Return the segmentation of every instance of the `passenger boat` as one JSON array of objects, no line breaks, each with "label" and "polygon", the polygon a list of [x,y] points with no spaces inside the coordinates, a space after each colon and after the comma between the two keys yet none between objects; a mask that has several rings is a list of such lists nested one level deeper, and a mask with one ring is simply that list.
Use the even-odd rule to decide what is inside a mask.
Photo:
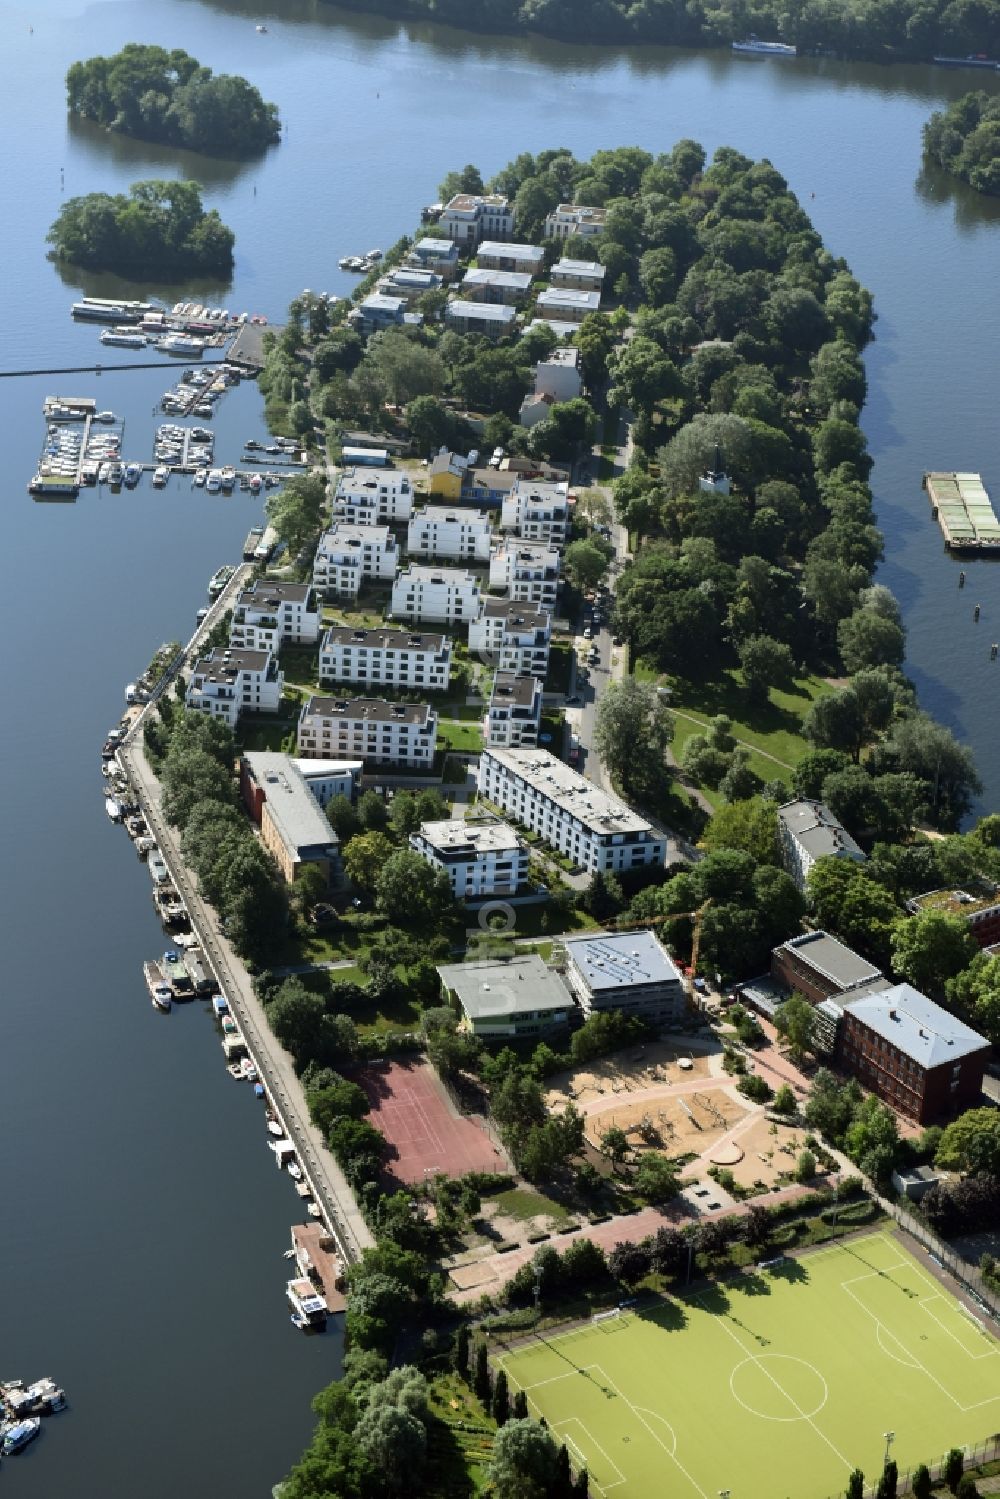
[{"label": "passenger boat", "polygon": [[287,1282],[286,1293],[292,1312],[292,1323],[301,1330],[325,1327],[328,1313],[327,1303],[307,1276],[303,1276]]},{"label": "passenger boat", "polygon": [[75,476],[67,474],[37,472],[28,484],[28,492],[33,495],[42,495],[67,499],[75,499],[79,494],[79,486],[75,480]]},{"label": "passenger boat", "polygon": [[108,817],[114,822],[121,822],[123,817],[123,811],[121,803],[114,796],[108,796],[105,800],[105,807]]},{"label": "passenger boat", "polygon": [[797,46],[775,42],[760,41],[756,37],[752,36],[745,41],[732,43],[732,51],[737,54],[751,56],[785,58],[793,58],[797,56]]},{"label": "passenger boat", "polygon": [[114,462],[110,465],[108,477],[108,482],[112,487],[121,485],[124,477],[124,470],[121,462]]},{"label": "passenger boat", "polygon": [[149,853],[148,860],[149,870],[154,883],[159,884],[165,883],[169,876],[169,872],[166,864],[159,849],[155,846]]},{"label": "passenger boat", "polygon": [[215,599],[221,594],[233,576],[235,569],[230,563],[221,567],[213,574],[208,586],[208,591],[210,598]]},{"label": "passenger boat", "polygon": [[219,470],[214,468],[209,470],[206,478],[205,485],[208,492],[217,493],[222,489],[222,485],[221,474]]},{"label": "passenger boat", "polygon": [[2,1449],[4,1455],[11,1455],[22,1450],[38,1435],[41,1423],[38,1417],[30,1417],[9,1427],[4,1435]]},{"label": "passenger boat", "polygon": [[148,961],[143,964],[143,972],[153,1005],[161,1011],[166,1012],[170,1010],[172,1005],[171,989],[164,976],[161,966],[153,961]]},{"label": "passenger boat", "polygon": [[172,355],[187,356],[199,356],[203,353],[205,344],[203,339],[190,336],[182,333],[173,332],[166,335],[159,340],[158,347],[161,351]]},{"label": "passenger boat", "polygon": [[99,337],[102,344],[137,349],[144,348],[147,340],[142,332],[117,329],[104,329]]},{"label": "passenger boat", "polygon": [[234,467],[226,465],[219,472],[220,480],[222,488],[226,493],[231,492],[235,485],[236,479],[236,472]]},{"label": "passenger boat", "polygon": [[170,474],[170,469],[164,464],[160,464],[155,469],[153,475],[152,482],[155,487],[161,488],[165,486]]},{"label": "passenger boat", "polygon": [[259,525],[254,527],[249,531],[244,543],[242,555],[245,561],[253,561],[256,550],[264,535],[264,525]]},{"label": "passenger boat", "polygon": [[952,67],[978,69],[990,71],[1000,70],[1000,63],[984,54],[970,54],[963,57],[936,55],[932,59],[935,64]]},{"label": "passenger boat", "polygon": [[148,315],[160,311],[154,304],[137,301],[91,297],[86,296],[72,304],[71,311],[73,317],[83,320],[104,322],[112,324],[138,322]]}]

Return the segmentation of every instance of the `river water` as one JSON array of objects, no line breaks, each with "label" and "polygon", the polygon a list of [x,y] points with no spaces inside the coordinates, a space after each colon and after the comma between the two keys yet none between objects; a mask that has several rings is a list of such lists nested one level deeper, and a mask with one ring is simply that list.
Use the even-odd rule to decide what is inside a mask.
[{"label": "river water", "polygon": [[[887,555],[881,575],[901,599],[909,632],[908,666],[927,706],[976,749],[990,807],[1000,800],[996,682],[988,644],[1000,635],[1000,596],[991,564],[971,562],[963,594],[919,486],[925,467],[978,469],[1000,495],[1000,448],[994,380],[1000,323],[997,204],[920,175],[919,129],[929,110],[984,80],[931,68],[746,61],[722,53],[614,52],[462,35],[344,14],[315,0],[291,0],[276,17],[264,5],[141,0],[85,5],[49,0],[43,5],[0,4],[6,62],[5,265],[0,302],[4,370],[75,365],[100,356],[96,329],[73,326],[67,311],[75,293],[117,290],[113,279],[62,277],[44,257],[44,236],[64,194],[120,189],[140,176],[195,174],[238,237],[234,285],[198,289],[276,319],[299,289],[346,291],[336,258],[397,239],[451,166],[475,160],[487,175],[518,152],[566,144],[579,155],[624,142],[662,150],[684,135],[770,157],[802,198],[829,246],[875,293],[879,315],[865,422]],[[153,405],[167,382],[157,371],[1,381],[6,539],[0,562],[9,639],[2,756],[4,957],[0,1082],[5,1171],[0,1199],[0,1375],[51,1373],[67,1385],[73,1404],[24,1458],[4,1463],[4,1489],[31,1498],[236,1499],[265,1492],[295,1456],[312,1425],[307,1400],[338,1368],[338,1338],[302,1340],[285,1316],[282,1255],[298,1202],[266,1152],[259,1108],[225,1074],[210,1019],[198,1005],[157,1017],[145,996],[139,964],[163,947],[144,872],[103,813],[97,749],[122,705],[122,690],[160,644],[190,627],[211,570],[235,554],[260,502],[206,496],[174,481],[165,493],[83,494],[75,506],[30,503],[24,491],[42,439],[41,400],[47,392],[91,394],[126,417],[126,454],[149,459]],[[282,108],[283,144],[255,164],[206,162],[67,124],[61,82],[70,61],[135,40],[182,46],[217,69],[247,73]],[[224,400],[216,422],[220,462],[261,429],[257,391],[247,386]]]}]

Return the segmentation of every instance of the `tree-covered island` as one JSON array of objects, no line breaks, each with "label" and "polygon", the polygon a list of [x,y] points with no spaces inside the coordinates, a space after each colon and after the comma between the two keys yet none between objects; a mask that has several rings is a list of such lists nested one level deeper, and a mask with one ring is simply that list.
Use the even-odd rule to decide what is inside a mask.
[{"label": "tree-covered island", "polygon": [[946,110],[935,112],[924,126],[924,150],[927,157],[948,172],[959,177],[977,191],[985,194],[1000,195],[1000,99],[983,91],[968,93],[951,104]]},{"label": "tree-covered island", "polygon": [[170,281],[197,275],[229,275],[233,266],[234,234],[222,221],[217,211],[203,209],[199,184],[193,182],[149,180],[132,184],[128,195],[95,193],[67,200],[47,236],[53,260],[89,269],[115,272],[128,277]]},{"label": "tree-covered island", "polygon": [[182,50],[132,43],[111,57],[98,56],[72,64],[66,78],[69,111],[115,132],[216,156],[241,157],[257,154],[281,138],[277,106],[264,100],[256,87],[240,76],[215,73]]}]

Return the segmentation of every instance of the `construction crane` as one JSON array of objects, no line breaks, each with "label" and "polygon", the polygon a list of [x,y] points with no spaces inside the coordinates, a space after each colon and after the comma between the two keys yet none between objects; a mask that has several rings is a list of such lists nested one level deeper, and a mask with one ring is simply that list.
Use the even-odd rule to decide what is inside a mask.
[{"label": "construction crane", "polygon": [[686,988],[689,1005],[693,1010],[698,1008],[695,996],[695,980],[697,973],[703,919],[705,914],[712,905],[712,898],[708,897],[695,911],[675,913],[648,918],[617,917],[607,923],[608,927],[618,931],[625,931],[638,928],[644,929],[685,918],[692,920],[692,944],[690,965],[686,981]]}]

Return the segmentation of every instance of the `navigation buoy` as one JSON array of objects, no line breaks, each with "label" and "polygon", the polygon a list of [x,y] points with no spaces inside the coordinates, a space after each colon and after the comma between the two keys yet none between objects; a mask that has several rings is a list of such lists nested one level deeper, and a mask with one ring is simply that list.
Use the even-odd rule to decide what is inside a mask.
[{"label": "navigation buoy", "polygon": [[999,651],[1000,653],[1000,645],[994,642],[991,646],[991,659],[996,661]]},{"label": "navigation buoy", "polygon": [[961,588],[965,586],[966,574],[964,570],[961,570],[959,576],[959,587]]},{"label": "navigation buoy", "polygon": [[978,603],[974,609],[974,619],[977,623],[980,617],[981,607]]}]

